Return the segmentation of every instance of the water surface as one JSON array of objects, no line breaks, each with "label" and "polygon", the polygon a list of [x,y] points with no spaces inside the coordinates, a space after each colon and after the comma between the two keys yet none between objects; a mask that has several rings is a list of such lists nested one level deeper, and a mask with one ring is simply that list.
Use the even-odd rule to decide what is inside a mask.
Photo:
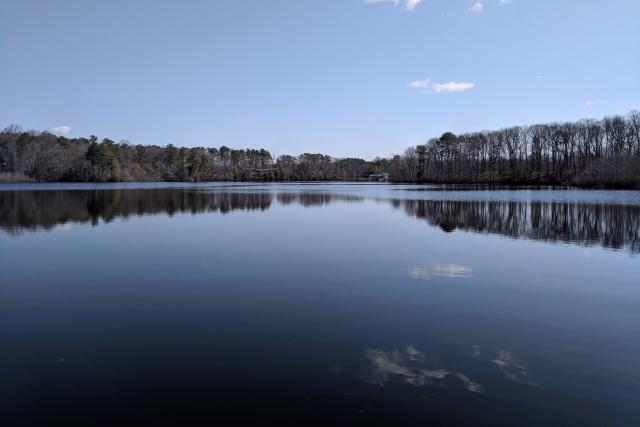
[{"label": "water surface", "polygon": [[475,425],[638,425],[640,404],[640,192],[543,189],[505,189],[396,185],[312,184],[134,184],[0,185],[0,399],[2,425],[211,425],[222,423],[440,425],[444,423]]}]

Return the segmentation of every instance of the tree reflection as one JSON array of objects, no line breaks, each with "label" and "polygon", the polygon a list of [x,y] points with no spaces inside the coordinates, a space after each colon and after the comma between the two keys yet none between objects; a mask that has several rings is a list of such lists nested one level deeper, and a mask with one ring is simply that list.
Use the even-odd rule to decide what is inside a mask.
[{"label": "tree reflection", "polygon": [[451,232],[457,229],[482,233],[500,234],[508,237],[602,246],[607,248],[626,249],[634,253],[640,252],[640,207],[636,206],[608,204],[593,204],[569,202],[471,201],[404,200],[400,204],[408,215],[423,219],[447,232]]},{"label": "tree reflection", "polygon": [[109,222],[119,217],[126,218],[133,215],[138,216],[158,214],[174,215],[180,213],[202,214],[207,213],[230,213],[236,211],[264,211],[270,208],[275,201],[282,205],[298,204],[305,207],[322,206],[340,200],[354,203],[363,199],[353,196],[332,194],[324,192],[313,192],[291,193],[207,191],[188,189],[119,189],[115,190],[51,190],[21,191],[0,191],[0,228],[12,234],[18,234],[23,230],[48,229],[69,222],[90,222],[96,226],[100,221]]},{"label": "tree reflection", "polygon": [[67,222],[90,222],[95,225],[101,220],[109,222],[118,217],[126,218],[133,215],[137,216],[159,214],[173,215],[179,213],[188,213],[195,214],[212,212],[227,213],[238,210],[253,211],[262,211],[270,209],[274,197],[268,193],[247,193],[213,192],[173,189],[135,190],[127,190],[57,191],[0,191],[0,227],[11,233],[17,233],[25,229],[48,229]]},{"label": "tree reflection", "polygon": [[[276,204],[283,206],[297,205],[307,207],[317,207],[336,202],[357,203],[366,200],[359,196],[326,192],[239,192],[184,189],[118,189],[114,190],[70,190],[0,191],[0,228],[11,234],[18,234],[24,230],[47,229],[69,222],[89,222],[95,225],[101,221],[108,222],[120,217],[160,214],[173,215],[179,213],[201,214],[206,213],[230,213],[236,211],[266,211]],[[632,205],[595,203],[523,201],[476,201],[379,199],[378,202],[387,203],[413,217],[422,219],[446,232],[453,232],[458,229],[472,232],[499,234],[510,237],[588,245],[598,245],[609,248],[623,249],[633,253],[640,253],[640,206]]]}]

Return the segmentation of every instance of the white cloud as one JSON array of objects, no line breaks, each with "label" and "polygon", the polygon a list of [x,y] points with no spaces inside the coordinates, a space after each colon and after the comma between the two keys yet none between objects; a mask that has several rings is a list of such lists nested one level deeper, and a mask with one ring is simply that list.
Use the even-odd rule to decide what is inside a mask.
[{"label": "white cloud", "polygon": [[71,128],[70,126],[55,126],[50,128],[46,131],[52,134],[60,136],[64,136],[68,134],[70,132]]},{"label": "white cloud", "polygon": [[416,8],[418,4],[422,2],[422,0],[406,0],[405,7],[406,10],[411,11],[415,9]]},{"label": "white cloud", "polygon": [[386,3],[390,4],[394,7],[397,7],[403,4],[403,8],[408,11],[412,11],[424,0],[365,0],[365,4],[373,4]]},{"label": "white cloud", "polygon": [[537,75],[536,78],[536,82],[539,84],[543,83],[544,77],[541,75]]},{"label": "white cloud", "polygon": [[429,79],[425,79],[427,80],[419,80],[413,81],[409,83],[408,87],[414,89],[425,89],[431,84],[431,80]]},{"label": "white cloud", "polygon": [[468,10],[471,12],[479,13],[483,12],[484,6],[482,1],[476,1]]},{"label": "white cloud", "polygon": [[[484,6],[485,0],[476,0],[468,9],[468,11],[476,13],[482,13],[484,10]],[[498,0],[501,5],[507,5],[511,3],[511,0]]]},{"label": "white cloud", "polygon": [[399,4],[399,0],[365,0],[365,3],[368,4],[388,3],[392,3],[395,7],[396,6]]},{"label": "white cloud", "polygon": [[447,83],[435,83],[433,86],[436,93],[440,93],[459,92],[468,90],[472,89],[475,85],[474,83],[462,82],[449,82]]},{"label": "white cloud", "polygon": [[609,102],[606,100],[588,100],[585,102],[585,106],[588,108],[589,108],[596,105],[605,104]]},{"label": "white cloud", "polygon": [[436,83],[429,79],[424,80],[419,80],[413,81],[408,84],[408,87],[412,89],[418,90],[423,93],[432,94],[459,92],[470,90],[475,87],[475,83],[465,82],[455,82],[453,81],[445,83]]}]

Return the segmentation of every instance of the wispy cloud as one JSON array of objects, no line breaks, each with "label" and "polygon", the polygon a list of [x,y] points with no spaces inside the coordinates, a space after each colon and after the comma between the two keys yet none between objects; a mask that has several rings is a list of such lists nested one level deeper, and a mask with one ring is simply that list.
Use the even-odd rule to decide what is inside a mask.
[{"label": "wispy cloud", "polygon": [[[484,9],[485,0],[476,0],[468,9],[468,11],[476,13],[481,13],[485,10]],[[500,4],[505,5],[511,4],[511,0],[498,0]]]},{"label": "wispy cloud", "polygon": [[475,87],[475,83],[467,82],[457,82],[453,81],[444,83],[436,83],[429,78],[424,80],[418,80],[410,82],[408,86],[409,88],[420,91],[421,93],[432,94],[449,93],[466,91]]},{"label": "wispy cloud", "polygon": [[397,7],[401,5],[405,10],[409,11],[413,11],[423,0],[365,0],[365,4],[388,4],[394,6],[392,7]]},{"label": "wispy cloud", "polygon": [[390,3],[396,6],[399,4],[399,0],[365,0],[365,4],[369,4]]},{"label": "wispy cloud", "polygon": [[422,2],[422,0],[406,0],[405,7],[405,9],[410,11],[414,10],[417,6],[418,4]]},{"label": "wispy cloud", "polygon": [[589,108],[596,105],[605,104],[609,102],[606,100],[588,100],[585,102],[585,106],[588,108]]},{"label": "wispy cloud", "polygon": [[476,1],[474,4],[467,9],[471,12],[478,13],[482,13],[484,9],[484,6],[482,1]]},{"label": "wispy cloud", "polygon": [[71,128],[72,127],[64,125],[62,126],[55,126],[48,129],[47,132],[51,133],[52,134],[60,136],[64,136],[68,134],[70,132]]}]

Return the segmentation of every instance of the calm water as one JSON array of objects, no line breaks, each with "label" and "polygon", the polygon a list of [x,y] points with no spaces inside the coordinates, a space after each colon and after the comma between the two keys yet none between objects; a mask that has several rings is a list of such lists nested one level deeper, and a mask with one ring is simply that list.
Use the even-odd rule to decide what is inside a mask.
[{"label": "calm water", "polygon": [[640,192],[614,191],[475,189],[384,185],[125,184],[115,185],[0,185],[0,425],[51,426],[88,425],[211,425],[249,421],[255,424],[516,425],[640,425]]}]

